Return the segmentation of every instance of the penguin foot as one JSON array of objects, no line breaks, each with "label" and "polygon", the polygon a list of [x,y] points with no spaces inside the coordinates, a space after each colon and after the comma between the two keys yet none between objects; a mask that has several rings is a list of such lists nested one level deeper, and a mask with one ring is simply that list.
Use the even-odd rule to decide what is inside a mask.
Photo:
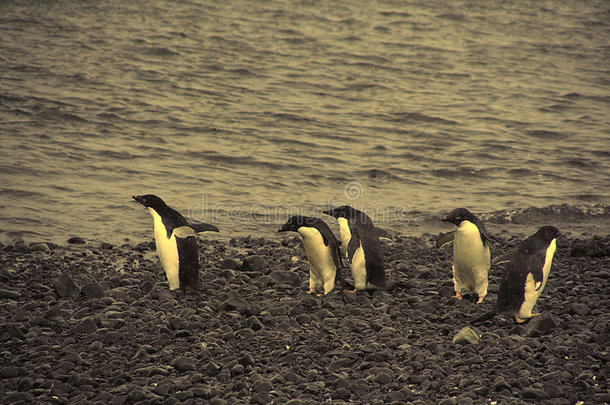
[{"label": "penguin foot", "polygon": [[527,320],[525,319],[519,318],[518,315],[515,315],[515,319],[516,323],[521,324],[525,322]]},{"label": "penguin foot", "polygon": [[347,290],[349,289],[344,290],[344,292],[353,293],[355,293],[353,294],[357,293],[358,290],[355,288],[352,290]]},{"label": "penguin foot", "polygon": [[463,299],[462,295],[458,292],[456,292],[456,294],[452,297],[457,299],[459,300],[462,300]]},{"label": "penguin foot", "polygon": [[483,302],[484,298],[485,297],[479,297],[478,302],[477,300],[477,304],[479,304]]},{"label": "penguin foot", "polygon": [[311,290],[307,291],[307,294],[314,294],[315,292],[315,290],[313,289],[309,289]]}]

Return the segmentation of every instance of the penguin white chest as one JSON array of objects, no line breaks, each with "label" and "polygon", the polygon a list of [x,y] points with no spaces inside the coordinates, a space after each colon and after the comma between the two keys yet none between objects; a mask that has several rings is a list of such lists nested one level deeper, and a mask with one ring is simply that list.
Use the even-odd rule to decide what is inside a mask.
[{"label": "penguin white chest", "polygon": [[320,272],[331,269],[335,270],[335,266],[330,249],[324,243],[323,237],[317,229],[308,227],[300,227],[297,232],[302,236],[305,250],[310,264]]},{"label": "penguin white chest", "polygon": [[173,232],[170,238],[168,238],[166,229],[159,214],[153,208],[148,208],[154,222],[154,233],[156,246],[160,261],[165,272],[170,286],[170,291],[179,288],[179,260],[177,244]]},{"label": "penguin white chest", "polygon": [[346,218],[341,217],[337,220],[339,225],[341,242],[342,243],[340,248],[343,255],[347,257],[347,249],[349,242],[351,239],[351,232],[348,221]]},{"label": "penguin white chest", "polygon": [[490,253],[489,246],[484,245],[481,238],[478,227],[470,221],[462,221],[455,232],[454,239],[454,259],[453,264],[455,281],[468,290],[472,291],[477,290],[482,283],[486,284],[490,265]]}]

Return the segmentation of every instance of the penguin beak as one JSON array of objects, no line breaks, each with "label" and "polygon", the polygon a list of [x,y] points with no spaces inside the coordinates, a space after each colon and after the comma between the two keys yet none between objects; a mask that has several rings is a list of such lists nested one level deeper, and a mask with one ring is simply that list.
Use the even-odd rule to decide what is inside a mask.
[{"label": "penguin beak", "polygon": [[288,224],[285,224],[277,231],[278,233],[290,231],[289,226]]},{"label": "penguin beak", "polygon": [[441,221],[446,222],[450,221],[448,219],[448,217],[444,216],[446,217],[442,217],[441,220]]},{"label": "penguin beak", "polygon": [[133,199],[137,202],[141,204],[142,204],[141,197],[139,196],[133,195],[132,198]]}]

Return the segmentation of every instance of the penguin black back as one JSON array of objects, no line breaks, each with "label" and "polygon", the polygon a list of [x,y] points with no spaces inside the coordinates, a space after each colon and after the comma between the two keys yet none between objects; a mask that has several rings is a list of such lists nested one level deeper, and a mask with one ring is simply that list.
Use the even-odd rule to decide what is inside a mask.
[{"label": "penguin black back", "polygon": [[531,274],[536,285],[543,282],[544,278],[543,270],[547,257],[547,249],[552,240],[559,236],[559,230],[553,226],[543,226],[534,234],[523,241],[513,255],[505,270],[500,286],[496,308],[496,312],[518,312],[524,300],[524,296],[525,292],[524,288],[528,275]]},{"label": "penguin black back", "polygon": [[349,220],[367,227],[370,226],[374,226],[371,218],[367,214],[352,207],[347,205],[333,208],[323,211],[326,214],[332,216],[337,219],[342,218]]}]

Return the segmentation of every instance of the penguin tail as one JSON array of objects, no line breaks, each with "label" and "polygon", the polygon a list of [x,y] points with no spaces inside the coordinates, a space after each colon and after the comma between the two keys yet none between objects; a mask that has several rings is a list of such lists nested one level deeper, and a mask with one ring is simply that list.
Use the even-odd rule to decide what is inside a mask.
[{"label": "penguin tail", "polygon": [[490,320],[497,315],[497,310],[494,309],[476,318],[469,323],[474,324],[475,324],[489,320]]}]

